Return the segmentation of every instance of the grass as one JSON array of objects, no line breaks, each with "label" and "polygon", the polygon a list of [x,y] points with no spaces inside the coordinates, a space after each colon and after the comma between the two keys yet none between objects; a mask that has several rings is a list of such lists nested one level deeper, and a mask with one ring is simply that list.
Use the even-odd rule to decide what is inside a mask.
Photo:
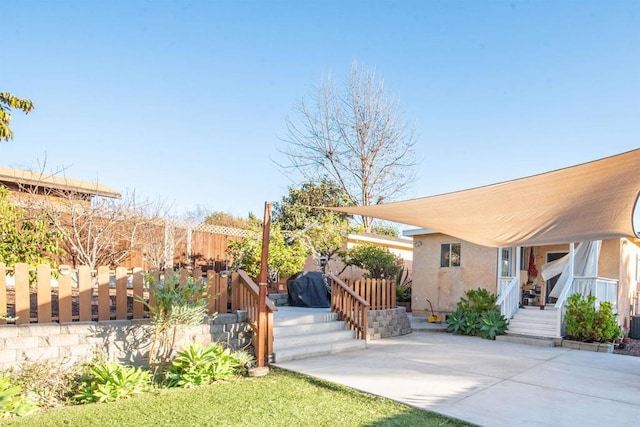
[{"label": "grass", "polygon": [[183,426],[241,426],[250,425],[273,426],[393,426],[419,425],[424,426],[467,426],[471,424],[413,408],[390,400],[371,395],[325,381],[283,370],[277,369],[265,377],[236,379],[198,388],[188,389],[170,389],[108,404],[90,404],[49,411],[26,417],[4,421],[3,426],[134,426],[138,427]]}]

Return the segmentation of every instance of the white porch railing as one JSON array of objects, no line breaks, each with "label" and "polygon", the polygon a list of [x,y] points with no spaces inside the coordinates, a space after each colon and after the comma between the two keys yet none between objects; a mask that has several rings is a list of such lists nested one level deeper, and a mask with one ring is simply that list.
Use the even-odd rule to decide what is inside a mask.
[{"label": "white porch railing", "polygon": [[555,305],[559,313],[556,329],[559,336],[563,336],[563,327],[564,315],[566,308],[566,302],[569,296],[578,293],[585,296],[592,295],[596,297],[596,308],[599,307],[600,303],[606,301],[611,303],[613,312],[617,313],[618,280],[598,277],[583,277],[579,276],[572,278],[569,286],[565,286]]},{"label": "white porch railing", "polygon": [[510,278],[506,277],[500,277],[498,284],[498,299],[496,304],[500,309],[501,314],[507,319],[511,319],[518,309],[520,300],[520,294],[519,277],[514,277]]}]

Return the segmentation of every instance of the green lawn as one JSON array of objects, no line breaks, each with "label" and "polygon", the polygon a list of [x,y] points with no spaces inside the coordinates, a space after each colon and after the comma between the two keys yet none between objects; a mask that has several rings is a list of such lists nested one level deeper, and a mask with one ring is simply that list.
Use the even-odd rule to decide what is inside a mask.
[{"label": "green lawn", "polygon": [[5,422],[5,426],[150,426],[245,426],[249,425],[274,426],[466,426],[470,424],[413,408],[385,399],[356,391],[352,389],[299,374],[277,369],[266,377],[237,379],[194,389],[171,389],[118,402],[105,404],[91,404],[55,410]]}]

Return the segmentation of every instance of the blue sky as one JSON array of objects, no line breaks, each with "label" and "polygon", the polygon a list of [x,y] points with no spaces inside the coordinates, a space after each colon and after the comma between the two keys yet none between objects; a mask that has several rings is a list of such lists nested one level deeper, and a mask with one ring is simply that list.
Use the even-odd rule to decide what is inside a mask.
[{"label": "blue sky", "polygon": [[517,178],[616,154],[640,147],[640,1],[314,1],[247,2],[185,1],[0,1],[3,45],[0,90],[33,100],[37,108],[28,117],[15,111],[12,125],[16,139],[0,143],[0,166],[31,169],[64,170],[67,177],[99,182],[120,191],[135,190],[138,196],[166,199],[178,214],[200,206],[244,216],[250,211],[261,214],[265,200],[278,201],[298,178],[284,175],[270,159],[280,159],[277,148],[285,134],[285,116],[293,114],[293,106],[329,73],[342,81],[354,59],[367,68],[375,68],[390,94],[396,95],[405,118],[415,124],[419,179],[404,198],[427,196]]}]

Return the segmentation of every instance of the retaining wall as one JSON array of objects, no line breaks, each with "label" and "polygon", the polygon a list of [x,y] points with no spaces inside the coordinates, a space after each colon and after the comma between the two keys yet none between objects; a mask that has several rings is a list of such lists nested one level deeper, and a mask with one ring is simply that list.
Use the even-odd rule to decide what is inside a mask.
[{"label": "retaining wall", "polygon": [[[56,361],[68,365],[92,359],[95,355],[102,355],[105,359],[126,365],[146,366],[153,333],[153,327],[149,319],[139,320],[115,320],[111,321],[13,325],[0,325],[0,370],[16,366],[25,361]],[[175,348],[179,349],[188,342],[200,342],[205,346],[217,341],[235,350],[246,348],[251,351],[252,333],[246,321],[246,312],[239,311],[236,313],[220,314],[213,320],[206,319],[201,325],[179,327]]]},{"label": "retaining wall", "polygon": [[370,310],[368,314],[368,324],[367,339],[370,340],[393,337],[408,334],[412,332],[409,318],[404,307],[397,307],[397,308],[378,310]]}]

